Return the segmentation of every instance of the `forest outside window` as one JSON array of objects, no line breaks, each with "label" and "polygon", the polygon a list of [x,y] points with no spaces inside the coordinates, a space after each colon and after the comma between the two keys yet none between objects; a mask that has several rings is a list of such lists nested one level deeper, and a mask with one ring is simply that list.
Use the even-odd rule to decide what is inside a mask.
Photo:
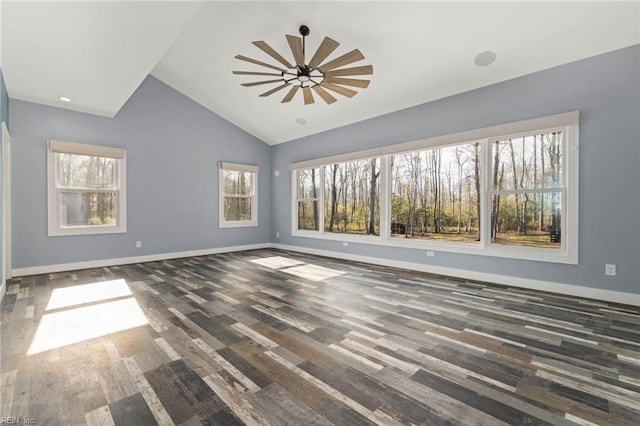
[{"label": "forest outside window", "polygon": [[355,241],[374,244],[574,264],[578,262],[578,112],[573,112],[370,150],[292,164],[295,201],[292,205],[292,231],[294,236]]},{"label": "forest outside window", "polygon": [[299,230],[311,230],[315,231],[319,230],[320,213],[319,209],[320,197],[320,168],[310,168],[312,169],[301,170],[298,172],[297,193],[297,213],[298,211],[297,225]]},{"label": "forest outside window", "polygon": [[480,243],[480,223],[479,219],[480,205],[480,173],[481,143],[467,143],[459,145],[433,148],[394,155],[391,156],[391,211],[390,234],[392,238],[403,238],[419,240],[475,244]]},{"label": "forest outside window", "polygon": [[48,236],[64,235],[115,233],[126,233],[125,150],[116,148],[52,140],[48,144]]},{"label": "forest outside window", "polygon": [[220,208],[219,227],[233,227],[258,226],[257,213],[257,183],[258,167],[249,165],[221,162],[219,176],[220,186]]},{"label": "forest outside window", "polygon": [[562,248],[563,199],[565,198],[566,188],[563,170],[564,134],[560,129],[544,133],[523,135],[491,142],[493,163],[491,181],[491,243],[503,245],[558,249]]},{"label": "forest outside window", "polygon": [[324,194],[324,232],[340,234],[379,235],[380,219],[378,180],[380,173],[379,161],[376,157],[372,159],[360,160],[333,164],[324,167],[324,181],[325,185]]}]

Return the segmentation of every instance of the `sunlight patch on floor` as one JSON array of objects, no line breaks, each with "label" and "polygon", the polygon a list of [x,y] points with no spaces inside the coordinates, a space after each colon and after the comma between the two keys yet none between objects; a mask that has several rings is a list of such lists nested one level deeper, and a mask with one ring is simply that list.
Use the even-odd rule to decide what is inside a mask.
[{"label": "sunlight patch on floor", "polygon": [[93,302],[112,299],[132,295],[131,291],[123,278],[118,280],[106,281],[55,289],[53,291],[46,309],[46,311],[64,308],[83,304]]},{"label": "sunlight patch on floor", "polygon": [[282,256],[271,256],[273,257],[262,258],[251,260],[251,262],[273,269],[277,269],[295,276],[315,281],[320,281],[345,274],[345,272],[319,266],[304,263],[304,262]]},{"label": "sunlight patch on floor", "polygon": [[251,262],[273,269],[277,269],[290,267],[303,264],[304,263],[296,260],[281,256],[273,256],[271,257],[263,258],[251,260]]},{"label": "sunlight patch on floor", "polygon": [[[45,311],[55,311],[44,314],[40,320],[27,354],[31,355],[140,326],[148,324],[148,320],[138,303],[132,294],[125,280],[121,279],[54,289]],[[94,303],[87,306],[73,307],[88,303]]]},{"label": "sunlight patch on floor", "polygon": [[320,281],[342,275],[346,274],[345,272],[323,267],[309,264],[304,264],[304,265],[283,269],[282,271],[290,274],[296,276],[314,281]]}]

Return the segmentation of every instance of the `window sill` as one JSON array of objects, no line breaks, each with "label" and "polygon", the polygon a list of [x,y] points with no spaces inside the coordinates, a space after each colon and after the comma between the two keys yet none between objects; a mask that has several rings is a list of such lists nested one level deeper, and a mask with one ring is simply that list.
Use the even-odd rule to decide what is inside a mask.
[{"label": "window sill", "polygon": [[546,249],[512,246],[503,246],[494,244],[484,247],[479,243],[471,244],[440,242],[420,240],[405,240],[398,238],[383,239],[379,236],[347,234],[321,233],[317,231],[306,231],[294,230],[291,236],[296,237],[374,245],[381,246],[419,250],[423,250],[475,255],[543,262],[578,265],[577,251],[572,255],[566,251],[558,249]]},{"label": "window sill", "polygon": [[126,233],[127,231],[126,226],[76,226],[72,227],[65,227],[59,228],[49,229],[48,236],[61,236],[84,235],[98,235],[105,234]]},{"label": "window sill", "polygon": [[243,222],[239,221],[237,222],[223,222],[219,223],[219,228],[232,228],[251,227],[257,227],[258,223],[253,221],[251,222]]}]

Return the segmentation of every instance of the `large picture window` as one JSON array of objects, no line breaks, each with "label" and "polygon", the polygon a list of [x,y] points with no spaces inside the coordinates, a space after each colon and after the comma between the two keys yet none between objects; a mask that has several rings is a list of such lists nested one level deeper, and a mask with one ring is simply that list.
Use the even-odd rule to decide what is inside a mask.
[{"label": "large picture window", "polygon": [[222,162],[220,166],[219,178],[220,184],[220,208],[219,227],[232,227],[257,226],[258,222],[257,215],[257,180],[258,168],[254,166],[239,164]]},{"label": "large picture window", "polygon": [[332,164],[324,167],[325,196],[324,201],[324,231],[334,233],[374,235],[379,235],[380,218],[379,211],[379,191],[378,180],[380,172],[378,158]]},{"label": "large picture window", "polygon": [[49,236],[64,235],[126,232],[125,159],[125,150],[117,148],[50,140],[48,146],[48,232]]},{"label": "large picture window", "polygon": [[565,263],[578,263],[578,113],[574,112],[487,128],[365,151],[298,163],[291,165],[296,194],[292,209],[292,234],[304,237],[360,241],[370,244],[387,245]]},{"label": "large picture window", "polygon": [[405,238],[478,244],[480,240],[479,206],[481,143],[469,143],[460,145],[433,148],[394,155],[391,156],[391,211],[390,234],[392,238]]}]

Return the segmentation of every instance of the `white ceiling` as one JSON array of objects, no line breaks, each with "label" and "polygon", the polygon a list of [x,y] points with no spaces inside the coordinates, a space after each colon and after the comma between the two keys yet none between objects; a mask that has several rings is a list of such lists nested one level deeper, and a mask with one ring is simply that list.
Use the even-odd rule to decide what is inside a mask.
[{"label": "white ceiling", "polygon": [[[10,97],[113,117],[149,73],[270,145],[280,143],[591,56],[640,43],[640,3],[636,1],[614,3],[610,2],[291,2],[167,2],[129,1],[107,2],[2,2],[2,68]],[[293,62],[284,34],[296,35],[301,23],[311,28],[306,47],[308,57],[326,35],[341,43],[329,60],[358,47],[367,59],[348,66],[371,64],[374,69],[370,86],[351,99],[336,95],[339,101],[329,106],[316,96],[315,104],[304,106],[300,92],[288,105],[279,103],[287,89],[265,98],[257,96],[273,86],[243,87],[239,84],[260,79],[234,75],[231,70],[270,71],[261,67],[233,59],[238,54],[278,65],[275,61],[250,43],[261,39]],[[489,49],[497,54],[496,62],[486,68],[474,65],[474,56]],[[60,101],[59,96],[71,97],[71,104]],[[306,126],[295,123],[298,118],[305,119]]]}]

